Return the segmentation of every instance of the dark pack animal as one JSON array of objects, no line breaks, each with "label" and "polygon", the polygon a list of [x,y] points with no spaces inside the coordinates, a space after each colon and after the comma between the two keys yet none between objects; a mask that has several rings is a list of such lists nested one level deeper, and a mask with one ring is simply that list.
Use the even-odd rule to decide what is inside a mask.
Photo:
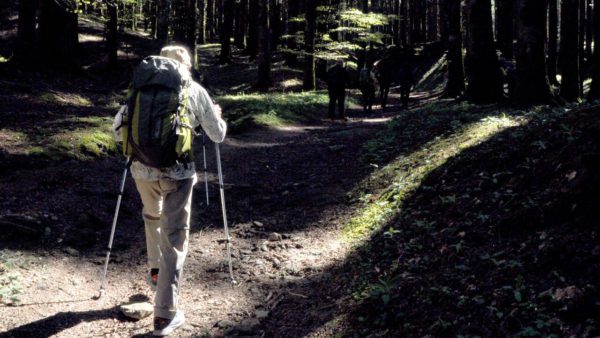
[{"label": "dark pack animal", "polygon": [[402,104],[404,107],[408,107],[408,101],[411,89],[415,82],[414,76],[415,62],[414,54],[411,50],[395,49],[390,51],[381,59],[374,63],[374,70],[380,86],[380,100],[383,108],[386,108],[389,91],[392,84],[397,84],[400,88]]},{"label": "dark pack animal", "polygon": [[360,71],[359,78],[359,87],[361,91],[363,99],[363,108],[365,112],[372,111],[372,107],[375,100],[375,96],[377,88],[377,80],[375,75],[373,71],[365,67]]},{"label": "dark pack animal", "polygon": [[349,78],[346,68],[341,64],[337,64],[327,69],[327,80],[329,100],[329,107],[328,114],[329,118],[334,119],[336,106],[337,104],[340,119],[345,119],[345,104],[346,88]]}]

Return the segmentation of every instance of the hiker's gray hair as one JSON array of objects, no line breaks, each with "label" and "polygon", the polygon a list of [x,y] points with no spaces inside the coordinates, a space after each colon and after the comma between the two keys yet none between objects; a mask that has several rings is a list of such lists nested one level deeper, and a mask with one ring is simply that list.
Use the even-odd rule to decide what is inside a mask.
[{"label": "hiker's gray hair", "polygon": [[192,62],[190,54],[186,47],[177,45],[172,45],[170,46],[166,46],[162,48],[160,52],[160,56],[167,57],[176,60],[190,68],[192,67]]}]

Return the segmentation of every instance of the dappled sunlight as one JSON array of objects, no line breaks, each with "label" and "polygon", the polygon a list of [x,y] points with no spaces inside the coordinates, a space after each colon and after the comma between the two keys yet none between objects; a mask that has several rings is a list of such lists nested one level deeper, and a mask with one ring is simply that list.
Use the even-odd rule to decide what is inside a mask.
[{"label": "dappled sunlight", "polygon": [[426,144],[419,150],[407,156],[402,156],[396,159],[391,163],[378,170],[360,184],[366,184],[370,181],[380,181],[385,177],[391,176],[393,180],[390,185],[375,195],[368,194],[362,197],[365,206],[358,213],[346,226],[343,231],[345,236],[352,239],[359,239],[367,237],[373,232],[378,230],[390,220],[398,215],[406,196],[420,186],[423,179],[434,170],[442,166],[451,158],[472,147],[484,142],[504,130],[526,124],[528,120],[522,117],[502,116],[504,117],[487,117],[476,122],[462,127],[448,137],[438,137]]}]

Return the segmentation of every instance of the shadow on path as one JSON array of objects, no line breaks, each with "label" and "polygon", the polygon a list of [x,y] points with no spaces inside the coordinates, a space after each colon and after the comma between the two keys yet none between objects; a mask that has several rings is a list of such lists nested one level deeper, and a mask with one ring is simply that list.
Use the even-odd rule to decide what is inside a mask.
[{"label": "shadow on path", "polygon": [[119,318],[117,306],[112,308],[92,311],[80,312],[60,312],[52,316],[30,323],[21,326],[0,334],[0,337],[12,338],[13,337],[48,337],[59,333],[67,329],[75,326],[83,322],[95,321],[110,318]]}]

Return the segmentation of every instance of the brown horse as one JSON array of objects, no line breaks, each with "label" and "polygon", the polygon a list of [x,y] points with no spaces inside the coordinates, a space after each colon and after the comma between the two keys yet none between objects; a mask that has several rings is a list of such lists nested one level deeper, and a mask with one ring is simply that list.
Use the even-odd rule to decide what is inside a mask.
[{"label": "brown horse", "polygon": [[375,62],[373,67],[380,87],[380,100],[383,108],[386,108],[389,91],[392,84],[398,84],[400,87],[402,103],[405,108],[408,106],[408,100],[411,88],[414,84],[414,75],[413,73],[415,68],[414,51],[396,48],[391,50],[381,59]]}]

